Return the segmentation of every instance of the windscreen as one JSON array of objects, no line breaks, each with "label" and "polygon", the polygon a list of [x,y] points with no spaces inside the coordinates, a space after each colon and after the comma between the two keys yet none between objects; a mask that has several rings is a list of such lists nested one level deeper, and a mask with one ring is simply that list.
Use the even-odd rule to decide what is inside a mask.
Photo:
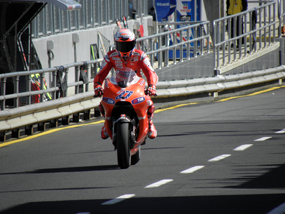
[{"label": "windscreen", "polygon": [[118,85],[123,88],[125,88],[129,85],[131,85],[134,80],[138,77],[134,71],[132,69],[128,68],[119,68],[121,69],[117,69],[115,75],[115,80]]}]

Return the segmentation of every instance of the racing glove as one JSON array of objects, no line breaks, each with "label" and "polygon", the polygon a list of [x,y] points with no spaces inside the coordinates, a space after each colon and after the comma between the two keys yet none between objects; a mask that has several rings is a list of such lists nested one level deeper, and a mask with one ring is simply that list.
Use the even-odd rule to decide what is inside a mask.
[{"label": "racing glove", "polygon": [[97,82],[98,83],[94,83],[94,90],[95,96],[93,97],[101,97],[103,95],[104,91],[101,84]]},{"label": "racing glove", "polygon": [[147,90],[147,94],[150,96],[155,96],[156,94],[156,86],[154,85],[149,85],[148,89]]}]

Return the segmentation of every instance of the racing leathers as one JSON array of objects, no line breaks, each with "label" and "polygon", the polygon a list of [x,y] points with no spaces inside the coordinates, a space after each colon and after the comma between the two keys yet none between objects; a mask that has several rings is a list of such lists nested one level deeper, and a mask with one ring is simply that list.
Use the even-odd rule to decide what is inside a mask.
[{"label": "racing leathers", "polygon": [[[102,84],[105,79],[112,68],[116,69],[125,67],[130,68],[135,71],[136,71],[137,75],[141,77],[140,71],[142,70],[147,80],[148,84],[148,91],[149,95],[146,95],[146,99],[149,107],[148,109],[149,127],[149,131],[148,136],[152,139],[157,136],[157,131],[154,125],[152,120],[154,111],[155,111],[155,107],[150,97],[151,96],[156,94],[156,85],[158,80],[158,76],[154,71],[150,63],[150,61],[146,54],[142,50],[133,49],[131,56],[126,60],[122,59],[116,49],[109,52],[105,55],[104,59],[101,65],[99,73],[95,76],[94,81],[94,88],[95,96],[101,96],[103,93]],[[102,139],[107,139],[109,136],[104,125],[102,128],[101,135]],[[100,102],[99,110],[100,109],[102,115],[104,116],[104,111],[103,107]]]}]

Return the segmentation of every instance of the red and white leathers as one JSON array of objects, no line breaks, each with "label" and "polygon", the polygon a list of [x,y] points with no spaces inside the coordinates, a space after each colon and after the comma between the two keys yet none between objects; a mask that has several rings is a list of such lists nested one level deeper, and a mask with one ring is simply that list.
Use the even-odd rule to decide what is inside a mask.
[{"label": "red and white leathers", "polygon": [[[122,59],[119,54],[117,50],[112,50],[106,54],[102,63],[99,73],[95,76],[94,81],[94,89],[95,95],[99,96],[102,94],[97,92],[102,89],[101,87],[103,82],[112,68],[116,69],[125,67],[130,68],[137,72],[137,75],[141,77],[140,71],[142,70],[147,80],[151,95],[155,94],[156,85],[158,80],[158,76],[154,71],[150,63],[150,61],[146,54],[142,50],[133,49],[130,57],[126,60]],[[153,124],[152,119],[155,108],[151,99],[150,96],[146,96],[149,106],[148,114],[149,120],[150,129],[148,134],[151,139],[155,138],[157,136],[157,132],[155,127]],[[107,139],[109,137],[104,126],[102,126],[101,136],[103,139]],[[104,116],[103,108],[101,106],[100,110],[103,116]]]}]

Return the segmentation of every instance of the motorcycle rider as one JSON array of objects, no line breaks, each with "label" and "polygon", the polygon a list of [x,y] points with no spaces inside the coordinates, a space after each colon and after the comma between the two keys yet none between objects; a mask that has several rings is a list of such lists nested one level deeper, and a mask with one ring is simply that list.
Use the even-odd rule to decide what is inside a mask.
[{"label": "motorcycle rider", "polygon": [[[120,29],[114,36],[114,41],[116,49],[108,52],[105,56],[100,68],[100,70],[94,79],[94,92],[96,97],[100,97],[103,95],[103,91],[102,84],[109,72],[112,68],[116,69],[126,67],[130,68],[135,71],[136,71],[137,75],[141,77],[140,69],[142,70],[148,82],[148,86],[146,98],[148,105],[149,130],[148,137],[152,139],[157,136],[157,131],[154,125],[152,120],[155,109],[153,102],[150,97],[156,95],[156,85],[158,80],[158,76],[154,71],[146,54],[142,50],[135,49],[136,43],[136,39],[134,33],[127,29]],[[107,139],[109,136],[106,130],[104,125],[102,128],[101,135],[102,139]],[[104,116],[104,111],[103,107],[100,102],[99,108],[102,115]]]}]

